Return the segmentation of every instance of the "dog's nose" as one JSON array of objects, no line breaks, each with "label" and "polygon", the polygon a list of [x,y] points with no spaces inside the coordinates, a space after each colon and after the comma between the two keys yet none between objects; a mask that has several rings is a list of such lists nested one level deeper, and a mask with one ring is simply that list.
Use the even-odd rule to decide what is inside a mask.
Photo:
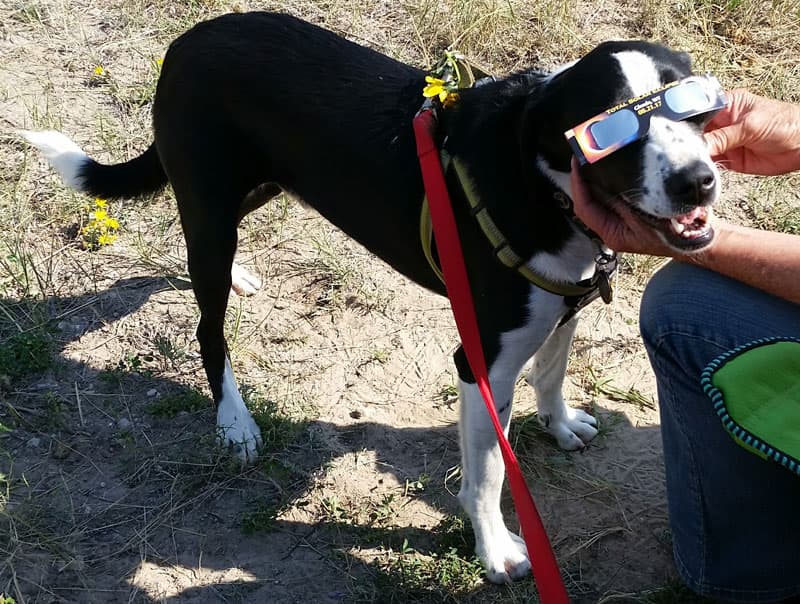
[{"label": "dog's nose", "polygon": [[709,203],[712,199],[716,184],[716,177],[710,166],[706,162],[696,161],[674,172],[665,179],[665,190],[672,200],[685,204],[700,205]]}]

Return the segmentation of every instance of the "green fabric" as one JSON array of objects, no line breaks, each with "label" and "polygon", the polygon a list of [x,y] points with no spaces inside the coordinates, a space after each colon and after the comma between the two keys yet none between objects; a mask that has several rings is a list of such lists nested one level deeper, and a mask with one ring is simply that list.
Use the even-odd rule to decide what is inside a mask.
[{"label": "green fabric", "polygon": [[[775,449],[769,456],[777,460],[785,455],[800,461],[800,342],[770,340],[723,355],[718,366],[712,368],[711,383],[722,394],[722,404],[734,425],[720,413],[726,427],[738,442],[765,458],[765,450]],[[756,444],[763,444],[759,450],[751,446],[748,440],[755,440]]]}]

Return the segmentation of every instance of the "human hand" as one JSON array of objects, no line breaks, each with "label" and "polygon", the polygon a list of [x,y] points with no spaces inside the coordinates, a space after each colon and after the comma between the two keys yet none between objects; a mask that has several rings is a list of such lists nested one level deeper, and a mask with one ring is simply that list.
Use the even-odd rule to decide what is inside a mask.
[{"label": "human hand", "polygon": [[574,211],[577,217],[590,229],[597,234],[608,247],[617,252],[629,252],[660,256],[677,256],[680,252],[667,244],[655,229],[638,216],[621,200],[614,200],[603,203],[594,200],[586,184],[579,173],[579,162],[573,156],[571,170],[571,189]]},{"label": "human hand", "polygon": [[713,117],[706,127],[705,137],[712,158],[724,167],[735,171],[761,175],[777,175],[800,169],[800,106],[758,96],[741,89],[728,92],[729,105]]}]

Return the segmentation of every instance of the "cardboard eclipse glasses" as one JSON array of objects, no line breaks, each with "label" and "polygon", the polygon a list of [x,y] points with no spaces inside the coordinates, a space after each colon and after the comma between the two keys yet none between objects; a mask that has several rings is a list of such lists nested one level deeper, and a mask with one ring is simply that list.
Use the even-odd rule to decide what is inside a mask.
[{"label": "cardboard eclipse glasses", "polygon": [[594,163],[647,134],[652,115],[659,115],[675,121],[680,121],[705,113],[715,113],[727,105],[727,100],[717,79],[709,76],[691,76],[668,84],[644,95],[630,99],[611,108],[568,130],[565,135],[580,164]]}]

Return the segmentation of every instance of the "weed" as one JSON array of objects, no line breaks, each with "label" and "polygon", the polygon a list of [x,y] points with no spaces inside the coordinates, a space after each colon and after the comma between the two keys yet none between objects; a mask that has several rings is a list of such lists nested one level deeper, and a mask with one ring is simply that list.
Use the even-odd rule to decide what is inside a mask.
[{"label": "weed", "polygon": [[242,517],[242,531],[246,534],[251,535],[251,534],[271,532],[274,528],[275,521],[282,510],[282,506],[267,505],[260,502],[252,509],[244,513]]},{"label": "weed", "polygon": [[381,573],[376,580],[376,591],[380,595],[376,602],[397,603],[429,601],[433,598],[440,602],[457,602],[459,597],[470,593],[482,580],[483,570],[479,561],[474,557],[466,558],[459,555],[454,548],[442,554],[420,555],[405,543],[399,554],[390,558],[381,568]]},{"label": "weed", "polygon": [[385,525],[389,524],[396,516],[397,512],[394,508],[397,496],[393,493],[388,493],[383,495],[380,503],[370,504],[369,521],[370,524]]},{"label": "weed", "polygon": [[323,498],[321,502],[321,515],[324,521],[337,523],[347,521],[349,517],[348,513],[341,505],[337,496],[333,495],[333,496]]},{"label": "weed", "polygon": [[159,334],[154,337],[153,342],[154,349],[158,353],[162,360],[162,371],[167,370],[170,366],[174,369],[178,366],[180,362],[186,358],[186,348],[176,344],[174,340],[162,334]]},{"label": "weed", "polygon": [[433,529],[437,537],[437,546],[448,551],[454,551],[463,557],[469,557],[474,551],[475,546],[474,535],[471,524],[468,518],[462,515],[452,515],[444,517],[437,527]]},{"label": "weed", "polygon": [[53,352],[53,331],[48,323],[42,323],[8,337],[0,341],[0,387],[13,383],[23,377],[44,371],[52,367],[54,363]]},{"label": "weed", "polygon": [[646,396],[632,386],[626,389],[615,386],[610,378],[604,379],[598,377],[590,366],[587,370],[590,380],[590,392],[595,396],[603,395],[614,401],[632,404],[641,410],[647,408],[652,410],[656,410],[656,403],[652,396]]},{"label": "weed", "polygon": [[183,412],[192,413],[203,410],[207,410],[212,407],[212,403],[210,399],[196,390],[191,389],[178,394],[165,396],[160,398],[156,401],[148,404],[147,411],[151,416],[167,419],[172,418]]},{"label": "weed", "polygon": [[408,479],[405,480],[404,492],[404,496],[408,496],[409,493],[419,493],[424,492],[431,482],[431,475],[422,472],[416,480],[412,481]]},{"label": "weed", "polygon": [[145,366],[145,363],[154,359],[149,355],[142,355],[138,353],[129,353],[114,365],[107,368],[100,373],[100,378],[107,382],[119,384],[125,377],[131,374],[140,375],[146,377],[152,377],[152,371]]}]

